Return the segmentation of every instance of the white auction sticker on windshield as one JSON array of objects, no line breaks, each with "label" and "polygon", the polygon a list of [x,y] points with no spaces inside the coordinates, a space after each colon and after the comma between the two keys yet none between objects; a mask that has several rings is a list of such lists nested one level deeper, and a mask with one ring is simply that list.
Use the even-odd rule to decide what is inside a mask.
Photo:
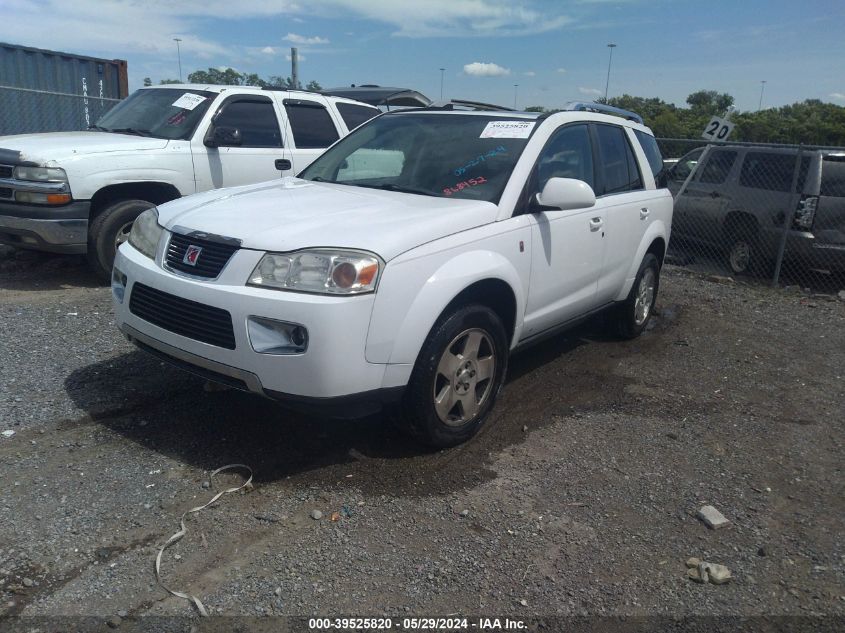
[{"label": "white auction sticker on windshield", "polygon": [[181,108],[187,110],[192,110],[207,99],[204,96],[191,93],[185,93],[178,99],[172,103],[172,106]]},{"label": "white auction sticker on windshield", "polygon": [[528,138],[532,130],[535,125],[535,121],[490,121],[481,133],[479,138]]}]

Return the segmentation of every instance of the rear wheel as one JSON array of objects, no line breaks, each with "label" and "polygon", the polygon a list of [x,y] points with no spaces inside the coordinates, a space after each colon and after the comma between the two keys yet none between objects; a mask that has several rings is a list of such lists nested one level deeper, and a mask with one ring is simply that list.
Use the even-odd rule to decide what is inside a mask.
[{"label": "rear wheel", "polygon": [[652,316],[658,292],[660,268],[657,257],[652,253],[647,253],[642,261],[629,294],[625,301],[618,305],[616,309],[615,320],[616,331],[623,338],[630,339],[635,338],[643,332]]},{"label": "rear wheel", "polygon": [[141,199],[116,201],[101,211],[91,223],[89,227],[88,247],[87,258],[92,269],[103,280],[108,282],[118,246],[128,239],[134,220],[144,211],[156,205]]},{"label": "rear wheel", "polygon": [[401,420],[402,426],[419,441],[438,448],[453,446],[465,442],[475,434],[485,422],[494,404],[505,378],[508,348],[505,328],[496,313],[483,305],[469,305],[458,309],[442,318],[435,326],[419,355],[402,403]]}]

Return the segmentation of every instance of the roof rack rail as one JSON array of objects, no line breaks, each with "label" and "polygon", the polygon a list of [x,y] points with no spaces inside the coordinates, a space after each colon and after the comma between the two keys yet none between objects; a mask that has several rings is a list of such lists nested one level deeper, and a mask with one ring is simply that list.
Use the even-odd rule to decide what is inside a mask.
[{"label": "roof rack rail", "polygon": [[576,111],[587,111],[615,115],[636,122],[640,124],[644,124],[642,117],[634,112],[608,105],[592,102],[569,102],[564,106],[563,110]]}]

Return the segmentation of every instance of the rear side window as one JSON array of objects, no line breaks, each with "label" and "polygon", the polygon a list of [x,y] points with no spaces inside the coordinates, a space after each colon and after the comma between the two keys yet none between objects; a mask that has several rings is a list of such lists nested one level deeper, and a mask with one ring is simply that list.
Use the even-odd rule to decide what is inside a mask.
[{"label": "rear side window", "polygon": [[702,170],[699,181],[703,183],[714,184],[720,184],[725,182],[730,172],[737,157],[737,152],[733,151],[717,150],[712,152]]},{"label": "rear side window", "polygon": [[604,188],[602,195],[642,189],[643,184],[634,155],[624,131],[621,127],[611,125],[597,124],[596,128],[600,155],[600,169],[603,175]]},{"label": "rear side window", "polygon": [[330,115],[324,106],[316,102],[311,101],[285,100],[285,107],[293,132],[296,148],[326,148],[339,139],[339,135]]},{"label": "rear side window", "polygon": [[379,109],[354,104],[344,103],[341,102],[336,104],[338,110],[345,124],[350,131],[355,128],[381,113]]},{"label": "rear side window", "polygon": [[242,140],[241,147],[266,148],[282,147],[282,138],[279,125],[274,107],[270,101],[256,100],[239,100],[224,104],[223,108],[216,116],[214,123],[216,127],[225,126],[234,127],[240,129]]},{"label": "rear side window", "polygon": [[836,159],[824,158],[823,165],[820,195],[830,197],[845,197],[845,157]]},{"label": "rear side window", "polygon": [[645,154],[655,179],[656,186],[660,186],[658,183],[658,179],[664,168],[663,158],[657,143],[654,137],[646,133],[639,130],[634,130],[635,135],[639,142]]},{"label": "rear side window", "polygon": [[740,176],[740,184],[743,186],[772,191],[788,192],[792,184],[796,162],[796,154],[781,154],[754,152],[749,152],[744,160]]}]

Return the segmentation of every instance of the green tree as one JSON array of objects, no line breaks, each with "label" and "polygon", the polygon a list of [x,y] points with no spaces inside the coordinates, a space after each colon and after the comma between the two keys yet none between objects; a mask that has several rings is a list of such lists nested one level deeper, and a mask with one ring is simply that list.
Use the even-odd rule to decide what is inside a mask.
[{"label": "green tree", "polygon": [[309,91],[318,91],[322,90],[322,86],[315,80],[312,80],[307,84],[305,89]]},{"label": "green tree", "polygon": [[689,95],[686,101],[689,105],[692,111],[697,114],[716,115],[724,115],[734,103],[734,98],[730,95],[726,93],[719,93],[713,90],[701,90]]},{"label": "green tree", "polygon": [[545,108],[541,106],[529,106],[525,108],[526,113],[527,112],[538,112],[542,113],[545,112]]},{"label": "green tree", "polygon": [[150,77],[145,77],[143,81],[143,86],[147,87],[152,85],[152,81]]},{"label": "green tree", "polygon": [[160,80],[159,85],[176,84],[184,83],[183,82],[177,79],[164,79]]}]

